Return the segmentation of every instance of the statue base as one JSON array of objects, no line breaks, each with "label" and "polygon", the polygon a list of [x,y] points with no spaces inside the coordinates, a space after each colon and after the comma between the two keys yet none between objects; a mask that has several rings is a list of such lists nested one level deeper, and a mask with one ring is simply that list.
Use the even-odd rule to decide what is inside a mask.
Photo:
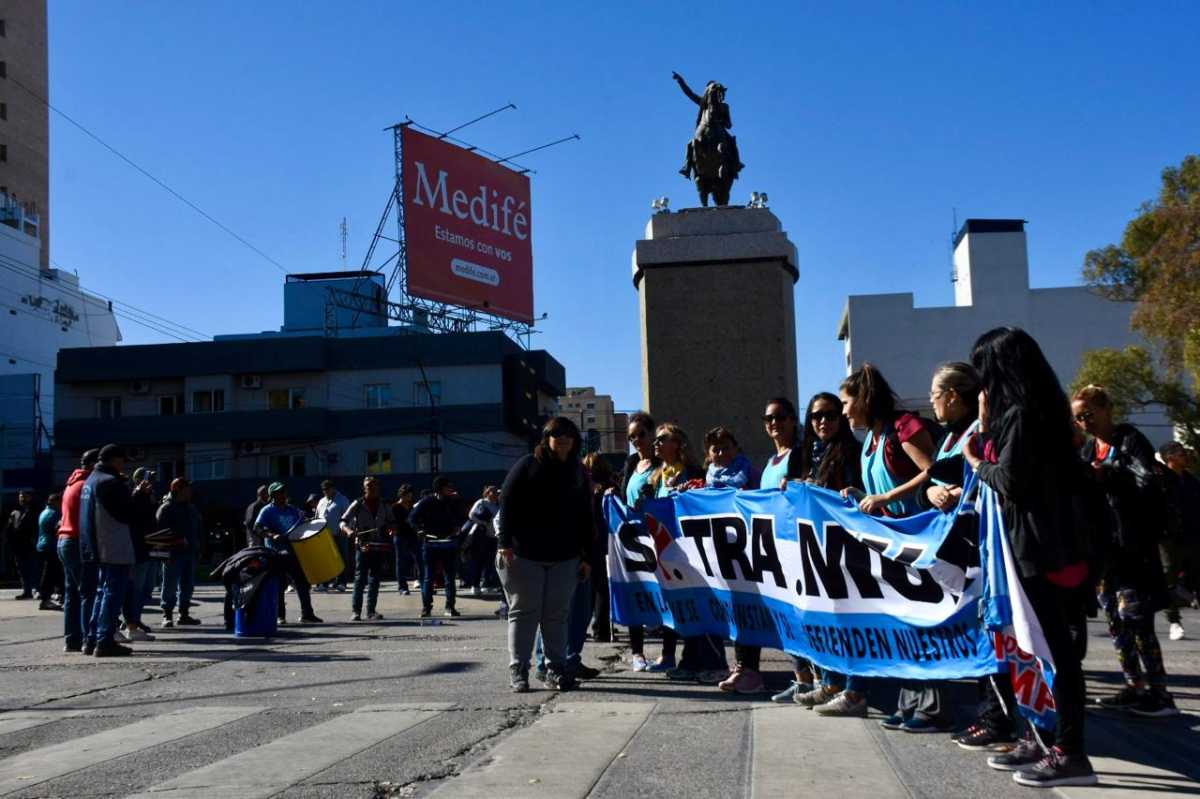
[{"label": "statue base", "polygon": [[798,278],[796,251],[774,214],[767,208],[714,207],[655,214],[646,225],[646,238],[637,242],[633,256],[633,283],[639,294],[642,352],[643,405],[659,422],[674,421],[690,436],[696,461],[704,460],[703,434],[717,424],[731,429],[745,453],[760,467],[774,451],[760,421],[768,399],[785,395],[799,406],[793,287]]}]

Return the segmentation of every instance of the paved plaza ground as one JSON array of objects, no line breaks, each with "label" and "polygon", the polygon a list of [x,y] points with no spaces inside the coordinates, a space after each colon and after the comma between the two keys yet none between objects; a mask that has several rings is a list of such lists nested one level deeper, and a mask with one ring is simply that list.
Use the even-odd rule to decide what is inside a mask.
[{"label": "paved plaza ground", "polygon": [[[565,695],[538,689],[518,696],[508,691],[504,625],[493,616],[495,600],[462,598],[463,616],[432,627],[418,623],[419,597],[398,595],[393,582],[381,597],[382,622],[350,623],[350,594],[314,594],[322,625],[289,625],[271,640],[237,639],[222,630],[220,591],[211,585],[197,591],[199,627],[157,631],[157,641],[137,644],[135,657],[101,660],[62,653],[61,617],[0,590],[0,797],[100,797],[145,796],[250,799],[254,797],[606,797],[874,797],[1028,797],[1037,793],[986,767],[984,755],[960,750],[944,736],[883,732],[875,709],[871,719],[824,719],[795,706],[773,706],[766,695],[752,700],[627,669],[624,642],[588,645],[584,661],[603,669],[602,676]],[[1089,712],[1089,746],[1102,786],[1060,791],[1059,798],[1200,796],[1200,611],[1184,616],[1196,639],[1170,643],[1160,617],[1163,646],[1181,716],[1153,721]],[[1105,628],[1093,623],[1087,664],[1090,693],[1101,696],[1120,684]],[[788,668],[782,653],[765,654],[764,667],[782,688]],[[972,684],[954,688],[964,703],[975,695]],[[289,595],[289,611],[294,618],[298,603]],[[887,691],[872,700],[885,706]]]}]

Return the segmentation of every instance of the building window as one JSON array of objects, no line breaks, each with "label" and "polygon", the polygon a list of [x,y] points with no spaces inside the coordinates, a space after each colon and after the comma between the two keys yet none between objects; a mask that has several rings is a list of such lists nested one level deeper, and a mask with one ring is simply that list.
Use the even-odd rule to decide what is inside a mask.
[{"label": "building window", "polygon": [[390,450],[366,450],[366,474],[388,474],[392,472],[392,458]]},{"label": "building window", "polygon": [[160,484],[167,485],[177,477],[183,477],[185,472],[185,465],[183,460],[165,460],[158,462],[156,478]]},{"label": "building window", "polygon": [[596,424],[596,417],[594,416],[590,416],[586,417],[586,424],[592,425],[591,424]]},{"label": "building window", "polygon": [[179,415],[184,413],[184,396],[180,394],[159,397],[159,415]]},{"label": "building window", "polygon": [[0,162],[8,162],[8,153],[7,144],[0,144]]},{"label": "building window", "polygon": [[190,472],[190,477],[194,480],[209,480],[224,479],[226,475],[226,459],[219,456],[202,456],[194,460]]},{"label": "building window", "polygon": [[7,78],[7,68],[6,61],[0,61],[0,78]]},{"label": "building window", "polygon": [[193,391],[192,398],[192,413],[207,413],[220,412],[224,411],[224,393],[223,389],[207,390]]},{"label": "building window", "polygon": [[415,452],[415,472],[421,474],[432,473],[432,457],[431,450],[427,449],[417,449]]},{"label": "building window", "polygon": [[269,409],[273,410],[296,409],[302,408],[305,404],[304,395],[304,389],[300,388],[293,389],[282,389],[272,390],[268,392],[268,397]]},{"label": "building window", "polygon": [[8,116],[7,111],[7,103],[0,102],[0,119],[7,120]]},{"label": "building window", "polygon": [[433,381],[419,381],[414,383],[413,392],[413,404],[419,406],[427,406],[431,404],[432,397],[432,404],[441,404],[442,394],[442,385],[441,381],[435,380]]},{"label": "building window", "polygon": [[106,397],[97,399],[97,417],[103,419],[119,418],[121,415],[121,397]]},{"label": "building window", "polygon": [[297,455],[279,455],[271,456],[271,476],[283,478],[306,476],[306,457],[302,454]]},{"label": "building window", "polygon": [[0,37],[6,37],[6,21],[0,18]]},{"label": "building window", "polygon": [[369,384],[364,387],[365,399],[365,407],[369,409],[376,408],[384,408],[392,405],[392,392],[390,384]]},{"label": "building window", "polygon": [[591,410],[595,409],[596,405],[595,402],[587,402],[585,406],[586,410]]}]

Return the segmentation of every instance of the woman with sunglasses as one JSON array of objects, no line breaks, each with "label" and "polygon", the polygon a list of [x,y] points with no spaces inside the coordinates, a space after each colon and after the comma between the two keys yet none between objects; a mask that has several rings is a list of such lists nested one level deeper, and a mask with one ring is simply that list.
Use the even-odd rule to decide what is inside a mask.
[{"label": "woman with sunglasses", "polygon": [[[664,423],[657,428],[653,442],[654,452],[660,464],[650,479],[650,485],[656,498],[666,498],[675,493],[686,490],[690,481],[703,477],[704,473],[693,457],[687,435],[679,426],[671,423]],[[677,633],[673,630],[663,627],[662,656],[646,670],[653,672],[666,672],[671,679],[696,680],[700,674],[713,671],[720,664],[714,665],[715,654],[706,651],[705,643],[712,637],[703,636],[685,641],[684,656],[678,667],[676,663]]]},{"label": "woman with sunglasses", "polygon": [[578,428],[569,418],[555,417],[544,426],[541,440],[532,454],[519,459],[507,475],[500,496],[497,567],[508,603],[508,643],[510,659],[510,685],[514,692],[528,692],[529,661],[540,626],[547,665],[544,684],[552,690],[567,690],[573,683],[567,669],[568,619],[571,600],[579,582],[588,580],[590,572],[588,561],[595,531],[593,522],[590,481],[580,461],[581,438]]},{"label": "woman with sunglasses", "polygon": [[1093,525],[1076,502],[1085,493],[1081,467],[1074,444],[1070,406],[1056,375],[1032,336],[1016,328],[997,328],[982,335],[974,345],[971,359],[983,386],[979,399],[981,426],[988,439],[986,454],[975,436],[965,446],[962,453],[981,481],[997,493],[1019,580],[1040,626],[1056,670],[1052,688],[1057,715],[1054,745],[1046,751],[1033,732],[1012,751],[988,758],[989,767],[1015,772],[1014,782],[1031,787],[1096,784],[1097,778],[1084,751],[1085,691],[1081,641],[1072,636],[1072,627],[1079,627],[1083,616],[1079,594],[1088,577],[1086,555]]},{"label": "woman with sunglasses", "polygon": [[[861,446],[843,418],[842,401],[836,396],[827,392],[817,393],[810,401],[806,414],[803,439],[800,450],[802,457],[799,480],[834,491],[862,487],[860,459]],[[808,690],[800,691],[798,686],[792,696],[776,695],[775,701],[792,701],[802,706],[811,708],[829,702],[842,692],[846,684],[846,675],[822,669],[819,682]],[[801,676],[803,662],[796,658],[796,673]],[[819,670],[809,667],[816,675]]]},{"label": "woman with sunglasses", "polygon": [[[769,458],[761,473],[759,487],[763,489],[783,489],[789,479],[800,479],[804,458],[797,440],[798,419],[795,407],[788,398],[779,397],[768,400],[763,418],[765,430],[775,446],[776,454]],[[728,676],[718,684],[722,691],[743,694],[761,693],[766,688],[760,671],[762,647],[741,645],[735,643],[735,666]],[[795,695],[812,691],[811,674],[806,663],[797,659],[794,663],[795,676],[788,688],[773,697],[778,701],[790,701]]]},{"label": "woman with sunglasses", "polygon": [[[860,468],[864,488],[848,487],[841,490],[842,495],[856,500],[861,511],[869,514],[902,517],[920,512],[914,495],[924,480],[924,473],[933,463],[934,446],[932,437],[918,416],[897,407],[897,397],[880,371],[870,363],[865,363],[841,384],[840,393],[844,414],[851,427],[867,430],[860,454]],[[868,710],[866,691],[870,681],[848,674],[844,690],[831,700],[813,708],[820,715],[842,717],[866,717]]]},{"label": "woman with sunglasses", "polygon": [[[942,365],[935,372],[932,378],[929,398],[935,417],[945,428],[936,450],[935,461],[941,468],[931,467],[915,496],[920,510],[935,508],[944,512],[954,511],[962,495],[962,447],[979,429],[978,411],[979,377],[969,364],[956,362]],[[936,681],[904,681],[900,688],[896,711],[880,723],[884,729],[916,733],[948,732],[953,726],[953,712],[945,702],[941,683]],[[988,728],[976,730],[975,725],[953,740],[964,748],[983,749],[1012,743],[1011,725],[1005,725],[1004,707],[995,707],[999,718],[984,713],[981,718]],[[984,698],[993,692],[986,678],[981,685]],[[1002,677],[1009,683],[1006,668]],[[939,473],[931,478],[933,470]]]},{"label": "woman with sunglasses", "polygon": [[1166,531],[1165,495],[1155,469],[1155,451],[1145,436],[1132,425],[1116,421],[1113,403],[1106,389],[1091,384],[1076,392],[1071,406],[1075,422],[1090,438],[1081,450],[1084,461],[1089,464],[1111,510],[1111,538],[1099,548],[1108,550],[1097,593],[1126,683],[1120,692],[1097,701],[1102,708],[1129,711],[1140,716],[1157,717],[1175,715],[1178,711],[1167,687],[1167,677],[1160,646],[1154,627],[1155,614],[1169,605],[1158,546]]},{"label": "woman with sunglasses", "polygon": [[[619,496],[630,509],[637,509],[650,493],[650,479],[661,464],[654,451],[653,438],[656,427],[654,419],[647,413],[639,411],[630,415],[627,431],[628,440],[634,451],[626,460],[619,483]],[[644,654],[644,641],[645,629],[641,626],[630,626],[629,631],[631,653],[629,659],[633,672],[645,671],[649,666]]]}]

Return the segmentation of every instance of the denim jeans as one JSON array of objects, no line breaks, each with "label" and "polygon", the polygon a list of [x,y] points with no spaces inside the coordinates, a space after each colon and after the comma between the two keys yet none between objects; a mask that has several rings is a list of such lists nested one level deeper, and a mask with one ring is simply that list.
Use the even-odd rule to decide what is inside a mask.
[{"label": "denim jeans", "polygon": [[388,553],[380,551],[359,551],[356,563],[352,599],[352,609],[355,614],[361,613],[363,604],[363,595],[365,586],[367,595],[367,614],[375,613],[380,584],[385,561]]},{"label": "denim jeans", "polygon": [[161,605],[164,615],[173,613],[178,606],[180,616],[190,616],[189,608],[194,589],[195,573],[193,553],[189,550],[173,555],[171,559],[163,563]]},{"label": "denim jeans", "polygon": [[456,596],[457,545],[438,545],[422,544],[422,579],[421,588],[423,608],[431,610],[433,603],[434,580],[436,573],[436,566],[440,563],[443,571],[445,586],[446,609],[454,609]]},{"label": "denim jeans", "polygon": [[78,538],[61,538],[58,542],[58,554],[63,566],[65,586],[63,600],[64,612],[64,644],[71,647],[80,646],[84,643],[85,631],[89,629],[95,597],[97,578],[95,563],[82,563],[80,552],[80,544]]},{"label": "denim jeans", "polygon": [[123,614],[127,625],[137,626],[141,624],[144,607],[152,592],[158,566],[158,561],[153,560],[136,564],[131,570],[131,578],[124,602]]},{"label": "denim jeans", "polygon": [[23,594],[30,595],[34,593],[37,588],[41,572],[40,568],[41,560],[35,550],[30,552],[13,552],[13,559],[21,582]]},{"label": "denim jeans", "polygon": [[412,577],[414,566],[417,562],[411,541],[397,536],[393,540],[395,556],[395,569],[398,586],[398,590],[402,592],[408,589],[408,580]]},{"label": "denim jeans", "polygon": [[129,583],[130,565],[98,564],[98,579],[95,602],[91,619],[88,638],[100,645],[112,643],[125,592]]}]

